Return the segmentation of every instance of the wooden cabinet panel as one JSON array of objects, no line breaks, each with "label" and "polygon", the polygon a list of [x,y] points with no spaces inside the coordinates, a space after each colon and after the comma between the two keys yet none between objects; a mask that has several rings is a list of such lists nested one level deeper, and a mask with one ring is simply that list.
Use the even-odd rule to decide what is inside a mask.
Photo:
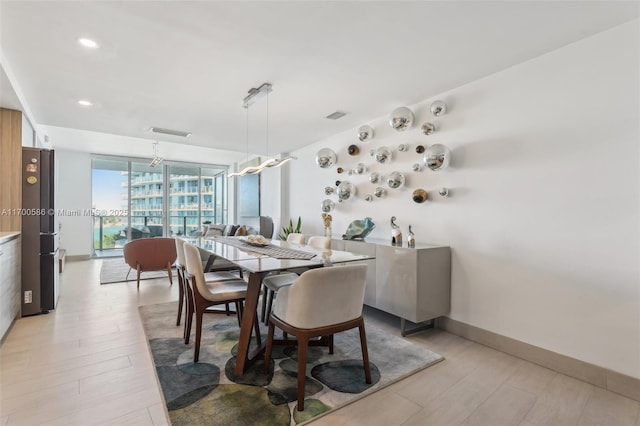
[{"label": "wooden cabinet panel", "polygon": [[0,231],[10,231],[21,232],[21,216],[18,214],[13,214],[12,210],[21,208],[22,204],[21,166],[22,162],[22,112],[0,108],[0,213],[3,211],[10,214],[0,214]]}]

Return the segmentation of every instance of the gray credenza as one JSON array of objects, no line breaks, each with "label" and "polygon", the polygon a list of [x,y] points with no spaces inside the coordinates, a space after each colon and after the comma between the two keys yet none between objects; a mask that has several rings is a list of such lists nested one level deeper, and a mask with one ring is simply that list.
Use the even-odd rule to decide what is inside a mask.
[{"label": "gray credenza", "polygon": [[12,323],[20,314],[21,302],[20,296],[21,290],[21,239],[19,233],[9,232],[0,232],[0,339],[3,338]]},{"label": "gray credenza", "polygon": [[451,265],[451,247],[423,244],[416,244],[415,248],[392,246],[390,242],[376,240],[358,241],[332,239],[332,249],[350,251],[355,253],[375,256],[375,259],[364,261],[368,266],[365,304],[397,316],[401,318],[401,331],[404,335],[421,328],[406,330],[406,321],[420,323],[448,314],[450,309]]}]

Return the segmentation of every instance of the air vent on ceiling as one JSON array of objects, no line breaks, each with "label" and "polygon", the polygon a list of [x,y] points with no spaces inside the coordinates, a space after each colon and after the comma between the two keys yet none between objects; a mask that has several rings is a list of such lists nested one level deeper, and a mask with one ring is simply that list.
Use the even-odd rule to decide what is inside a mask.
[{"label": "air vent on ceiling", "polygon": [[336,120],[345,116],[347,113],[339,111],[337,111],[325,117],[328,119]]},{"label": "air vent on ceiling", "polygon": [[165,134],[174,136],[185,137],[185,138],[191,136],[192,132],[187,132],[169,129],[167,129],[156,127],[151,127],[150,130],[151,132],[156,133]]}]

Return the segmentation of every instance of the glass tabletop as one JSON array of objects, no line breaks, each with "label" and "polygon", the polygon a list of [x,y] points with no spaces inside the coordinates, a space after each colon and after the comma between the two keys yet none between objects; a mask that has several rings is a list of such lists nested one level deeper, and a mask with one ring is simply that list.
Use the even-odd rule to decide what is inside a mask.
[{"label": "glass tabletop", "polygon": [[237,264],[244,269],[250,272],[268,272],[295,268],[314,267],[372,259],[373,256],[335,250],[318,250],[310,247],[293,244],[278,240],[269,241],[272,246],[285,248],[315,254],[310,260],[300,259],[279,259],[253,251],[251,245],[236,245],[239,239],[229,242],[225,243],[225,238],[201,238],[186,239],[187,241],[215,255]]}]

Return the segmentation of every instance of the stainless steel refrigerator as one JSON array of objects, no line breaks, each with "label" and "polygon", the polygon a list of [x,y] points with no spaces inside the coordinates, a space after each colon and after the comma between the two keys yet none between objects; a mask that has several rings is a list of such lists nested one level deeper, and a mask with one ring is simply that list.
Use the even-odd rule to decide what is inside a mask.
[{"label": "stainless steel refrigerator", "polygon": [[54,197],[54,164],[55,156],[53,150],[30,148],[23,148],[22,157],[22,172],[23,176],[22,201],[22,316],[46,313],[51,310],[55,309],[59,295],[58,244],[58,236],[56,227]]}]

